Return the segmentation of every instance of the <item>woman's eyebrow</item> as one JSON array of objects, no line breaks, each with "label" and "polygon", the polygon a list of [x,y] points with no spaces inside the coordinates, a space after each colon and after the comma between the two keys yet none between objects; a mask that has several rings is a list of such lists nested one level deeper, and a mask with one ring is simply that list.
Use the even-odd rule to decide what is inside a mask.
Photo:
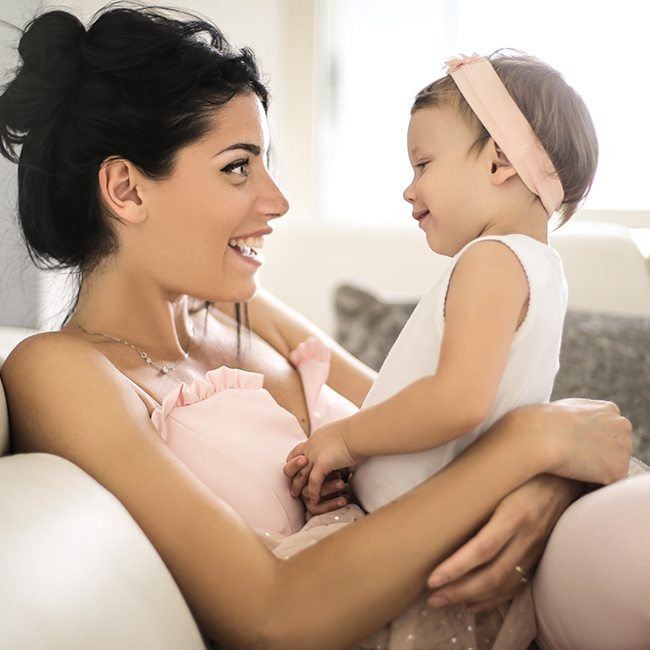
[{"label": "woman's eyebrow", "polygon": [[258,156],[261,152],[261,148],[256,145],[248,143],[236,143],[229,146],[215,154],[215,156],[230,150],[242,149],[251,153]]}]

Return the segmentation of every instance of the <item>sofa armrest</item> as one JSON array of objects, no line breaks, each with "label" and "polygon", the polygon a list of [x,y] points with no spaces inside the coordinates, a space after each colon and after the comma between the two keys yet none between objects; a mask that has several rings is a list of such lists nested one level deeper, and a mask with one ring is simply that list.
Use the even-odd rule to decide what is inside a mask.
[{"label": "sofa armrest", "polygon": [[[4,326],[0,326],[0,367],[8,356],[13,348],[23,339],[36,332],[36,330]],[[6,398],[3,387],[0,381],[0,458],[9,452],[9,425]]]},{"label": "sofa armrest", "polygon": [[0,603],[0,647],[17,649],[46,648],[50,650],[140,648],[204,650],[206,646],[194,619],[173,578],[153,546],[126,509],[109,491],[74,464],[58,456],[41,453],[31,453],[0,457]]}]

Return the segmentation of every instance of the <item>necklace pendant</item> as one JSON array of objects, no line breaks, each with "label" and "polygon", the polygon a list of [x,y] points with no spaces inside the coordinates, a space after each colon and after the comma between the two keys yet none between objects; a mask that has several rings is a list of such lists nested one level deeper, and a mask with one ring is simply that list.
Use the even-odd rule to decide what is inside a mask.
[{"label": "necklace pendant", "polygon": [[170,370],[166,365],[163,365],[161,369],[161,372],[166,375],[167,374],[171,371]]}]

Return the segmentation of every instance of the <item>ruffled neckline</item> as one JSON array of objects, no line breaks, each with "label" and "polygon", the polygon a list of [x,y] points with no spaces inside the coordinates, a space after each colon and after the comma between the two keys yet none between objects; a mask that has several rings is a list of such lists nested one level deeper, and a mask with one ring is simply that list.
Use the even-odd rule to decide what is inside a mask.
[{"label": "ruffled neckline", "polygon": [[[150,418],[158,430],[162,432],[164,420],[174,408],[188,406],[207,399],[220,392],[233,389],[248,390],[256,390],[263,389],[264,375],[260,373],[222,366],[206,372],[203,378],[196,379],[189,384],[182,382],[164,396],[161,404],[155,408]],[[308,410],[312,414],[319,393],[328,377],[331,354],[330,348],[318,337],[313,336],[300,343],[289,355],[289,360],[293,366],[297,368],[300,374]],[[306,373],[310,374],[307,382]]]}]

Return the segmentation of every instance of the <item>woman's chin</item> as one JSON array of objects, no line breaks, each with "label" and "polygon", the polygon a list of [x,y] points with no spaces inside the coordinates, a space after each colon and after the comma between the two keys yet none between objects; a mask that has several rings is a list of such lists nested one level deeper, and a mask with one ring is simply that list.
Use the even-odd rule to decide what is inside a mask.
[{"label": "woman's chin", "polygon": [[240,299],[236,301],[242,303],[247,302],[253,298],[259,289],[259,281],[256,274],[253,279],[254,281],[250,289],[246,291],[241,293]]},{"label": "woman's chin", "polygon": [[223,293],[220,300],[216,302],[222,302],[243,303],[247,302],[253,298],[259,289],[259,279],[256,273],[254,276],[242,282],[229,293],[229,297],[227,300],[223,298]]}]

